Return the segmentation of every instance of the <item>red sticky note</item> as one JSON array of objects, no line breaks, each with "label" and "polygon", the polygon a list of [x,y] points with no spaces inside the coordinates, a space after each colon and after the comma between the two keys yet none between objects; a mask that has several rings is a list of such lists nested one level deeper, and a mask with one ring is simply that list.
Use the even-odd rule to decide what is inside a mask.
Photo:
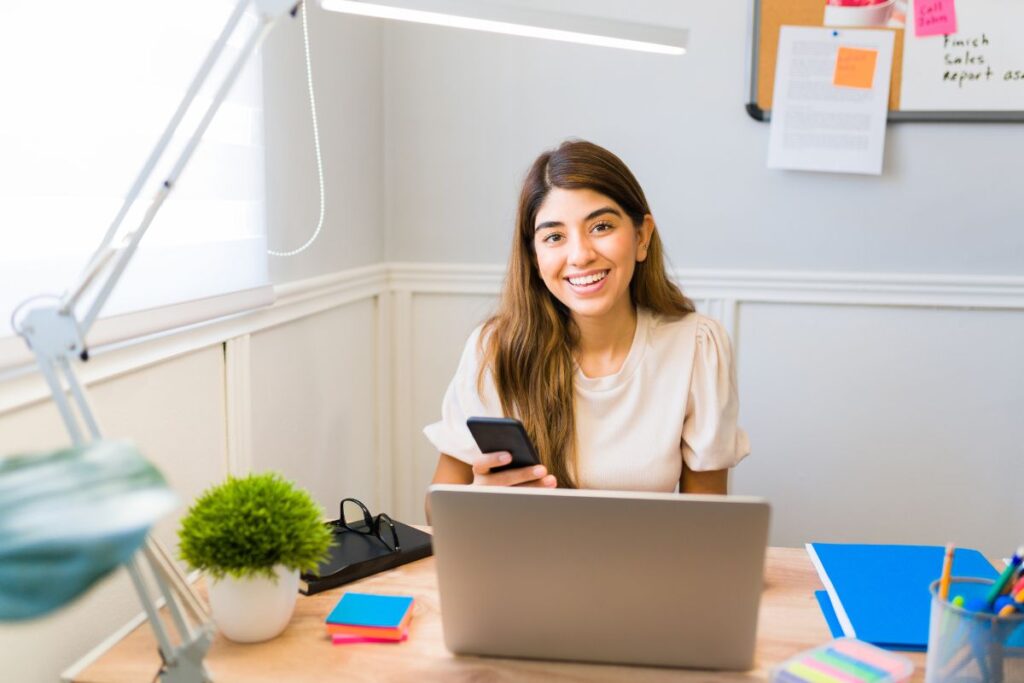
[{"label": "red sticky note", "polygon": [[956,33],[957,27],[954,0],[914,0],[914,15],[915,35],[919,37],[950,34]]},{"label": "red sticky note", "polygon": [[854,48],[840,46],[838,49],[836,65],[833,82],[835,86],[862,88],[868,89],[872,87],[877,57],[877,50]]}]

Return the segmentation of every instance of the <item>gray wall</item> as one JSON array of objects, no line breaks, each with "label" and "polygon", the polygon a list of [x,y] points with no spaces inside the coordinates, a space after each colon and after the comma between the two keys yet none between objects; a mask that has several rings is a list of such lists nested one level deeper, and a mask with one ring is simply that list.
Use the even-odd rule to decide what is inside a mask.
[{"label": "gray wall", "polygon": [[895,124],[888,127],[884,175],[877,177],[769,171],[765,166],[769,125],[753,121],[745,114],[748,36],[746,0],[708,2],[653,0],[564,0],[560,3],[518,0],[518,4],[555,7],[642,22],[690,27],[690,53],[674,58],[405,24],[388,24],[384,36],[389,259],[402,261],[495,262],[505,261],[518,184],[535,155],[568,137],[586,137],[615,151],[631,166],[645,188],[674,265],[685,267],[996,274],[1024,273],[1024,231],[1020,227],[1020,159],[1024,157],[1024,126],[1011,124]]},{"label": "gray wall", "polygon": [[[307,3],[310,42],[324,170],[326,209],[323,230],[313,248],[293,257],[270,257],[271,279],[278,284],[378,262],[384,259],[383,128],[382,97],[381,25],[376,21],[321,11],[315,2]],[[266,134],[268,237],[271,249],[288,252],[304,244],[317,226],[320,202],[300,16],[276,25],[264,46],[264,87]]]},{"label": "gray wall", "polygon": [[[765,168],[769,127],[745,114],[749,3],[745,0],[710,2],[654,0],[517,0],[521,4],[690,28],[690,54],[676,59],[406,24],[389,24],[383,29],[387,259],[400,262],[495,264],[505,263],[519,184],[535,155],[569,137],[588,138],[611,149],[629,163],[645,188],[674,267],[887,274],[1016,275],[1024,274],[1024,232],[1020,225],[1020,160],[1024,155],[1024,125],[896,123],[888,127],[885,172],[879,177],[771,171]],[[1024,396],[1015,382],[1024,370],[1017,351],[1024,337],[1022,311],[970,311],[951,305],[935,310],[901,305],[805,305],[796,300],[768,304],[744,300],[737,312],[741,421],[751,434],[755,454],[733,473],[734,491],[768,496],[775,506],[772,543],[795,546],[809,540],[942,543],[952,540],[1000,555],[1017,543],[1021,525],[1011,522],[1024,508],[1009,482],[1020,469]],[[444,387],[455,363],[450,339],[479,322],[481,302],[468,291],[453,297],[413,298],[417,374],[411,380],[415,427],[436,418]],[[416,442],[419,481],[426,481],[436,455],[421,439]],[[435,370],[418,372],[428,358]]]}]

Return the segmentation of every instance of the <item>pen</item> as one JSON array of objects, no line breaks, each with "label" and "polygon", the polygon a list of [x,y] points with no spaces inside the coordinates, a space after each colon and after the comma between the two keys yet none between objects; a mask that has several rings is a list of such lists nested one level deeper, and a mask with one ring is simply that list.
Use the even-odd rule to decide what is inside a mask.
[{"label": "pen", "polygon": [[1001,594],[1004,595],[1012,594],[1014,592],[1011,587],[1016,585],[1021,580],[1021,567],[1018,567],[1011,575],[1006,583],[1001,590]]},{"label": "pen", "polygon": [[[1011,596],[1016,596],[1022,592],[1020,591],[1024,591],[1024,576],[1021,576],[1013,586],[1009,593]],[[1018,602],[1021,600],[1017,597]]]},{"label": "pen", "polygon": [[986,606],[991,609],[1003,588],[1013,574],[1022,563],[1022,556],[1024,556],[1024,546],[1017,549],[1009,564],[1004,570],[993,586],[986,598]]},{"label": "pen", "polygon": [[940,582],[939,591],[940,598],[944,601],[948,600],[954,551],[954,545],[950,542],[946,547]]}]

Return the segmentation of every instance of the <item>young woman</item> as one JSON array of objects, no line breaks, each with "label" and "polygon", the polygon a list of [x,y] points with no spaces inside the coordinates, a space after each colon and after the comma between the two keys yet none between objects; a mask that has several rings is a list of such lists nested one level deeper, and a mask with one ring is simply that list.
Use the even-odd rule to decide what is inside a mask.
[{"label": "young woman", "polygon": [[[747,437],[737,425],[738,399],[730,342],[721,324],[699,314],[666,274],[660,238],[642,189],[629,169],[613,153],[586,141],[570,141],[540,156],[532,165],[521,192],[507,276],[497,313],[471,334],[442,405],[442,420],[425,428],[426,437],[441,451],[433,483],[595,488],[604,489],[727,493],[727,471],[750,452]],[[481,454],[464,423],[469,416],[510,416],[523,422],[543,465],[491,473],[490,469],[509,462],[509,453]]]}]

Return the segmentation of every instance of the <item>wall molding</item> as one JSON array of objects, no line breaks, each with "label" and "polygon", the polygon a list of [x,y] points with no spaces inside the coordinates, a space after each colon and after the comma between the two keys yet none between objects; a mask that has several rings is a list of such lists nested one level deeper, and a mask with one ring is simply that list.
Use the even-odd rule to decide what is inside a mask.
[{"label": "wall molding", "polygon": [[707,270],[677,270],[676,278],[693,298],[727,298],[743,303],[771,303],[950,308],[1024,310],[1024,276],[988,276],[945,274],[924,274],[840,272]]},{"label": "wall molding", "polygon": [[[417,295],[499,295],[506,268],[499,264],[458,264],[390,262],[360,267],[275,286],[273,304],[242,313],[91,349],[92,360],[76,368],[84,385],[102,381],[197,350],[358,301],[389,295],[377,309],[381,320],[376,332],[382,340],[390,331],[387,354],[394,361],[392,378],[381,378],[384,400],[397,409],[401,394],[392,384],[410,368],[400,367],[409,356],[404,347],[407,342],[400,331]],[[719,319],[734,336],[739,307],[746,303],[762,303],[1024,310],[1024,277],[970,275],[702,269],[678,269],[673,275],[703,311]],[[5,372],[0,379],[0,415],[48,399],[50,395],[32,363]]]},{"label": "wall molding", "polygon": [[[1024,277],[1007,275],[989,276],[946,274],[874,273],[866,272],[745,270],[727,269],[677,269],[672,275],[683,287],[684,292],[693,299],[717,299],[747,303],[770,303],[1003,309],[1024,310]],[[506,269],[501,265],[431,264],[393,262],[388,264],[388,281],[392,290],[410,291],[414,293],[499,294]]]}]

